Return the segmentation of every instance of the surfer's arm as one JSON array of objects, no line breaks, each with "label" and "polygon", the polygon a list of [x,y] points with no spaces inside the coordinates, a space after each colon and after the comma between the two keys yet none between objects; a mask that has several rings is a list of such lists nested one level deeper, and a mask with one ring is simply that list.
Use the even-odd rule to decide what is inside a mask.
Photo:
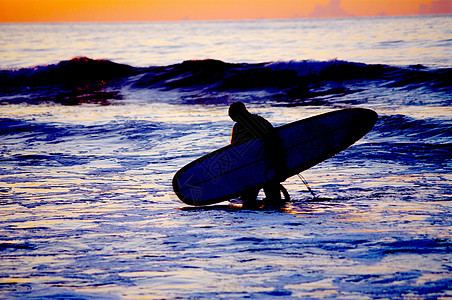
[{"label": "surfer's arm", "polygon": [[238,126],[235,124],[232,130],[231,135],[231,144],[232,144],[236,143],[238,138],[237,129],[236,127]]}]

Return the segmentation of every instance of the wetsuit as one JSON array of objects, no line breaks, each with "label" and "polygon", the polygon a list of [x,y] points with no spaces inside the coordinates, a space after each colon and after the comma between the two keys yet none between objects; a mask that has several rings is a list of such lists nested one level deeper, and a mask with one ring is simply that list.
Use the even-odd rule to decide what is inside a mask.
[{"label": "wetsuit", "polygon": [[[280,189],[280,177],[278,174],[282,162],[281,161],[279,153],[277,137],[275,129],[267,120],[260,116],[246,112],[238,117],[232,131],[231,140],[231,144],[240,144],[251,140],[261,138],[264,142],[265,150],[270,157],[276,173],[275,179],[264,184],[264,190],[266,197],[266,204],[279,206],[283,204],[281,200]],[[253,188],[246,191],[241,194],[241,199],[245,200],[244,206],[252,206],[256,204],[256,200],[259,192],[259,188]]]}]

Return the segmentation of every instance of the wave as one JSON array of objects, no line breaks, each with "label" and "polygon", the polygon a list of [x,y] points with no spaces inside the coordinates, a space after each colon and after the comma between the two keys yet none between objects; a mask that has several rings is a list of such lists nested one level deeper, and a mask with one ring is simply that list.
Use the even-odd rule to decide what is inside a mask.
[{"label": "wave", "polygon": [[392,142],[401,142],[403,140],[396,140],[402,136],[404,141],[421,141],[424,143],[428,143],[433,140],[447,143],[452,135],[451,121],[447,121],[430,118],[416,119],[403,115],[388,115],[380,116],[380,121],[374,130],[380,131],[380,137]]},{"label": "wave", "polygon": [[[367,64],[337,60],[323,61],[306,61],[270,62],[249,64],[245,63],[231,63],[210,59],[195,61],[185,61],[179,64],[155,67],[135,67],[106,60],[95,60],[85,57],[77,57],[57,64],[16,70],[0,70],[0,102],[5,103],[18,103],[25,102],[30,104],[46,102],[53,102],[68,105],[74,105],[84,103],[111,104],[113,100],[120,100],[124,98],[122,89],[126,87],[131,91],[144,89],[155,90],[177,90],[185,94],[181,99],[194,98],[202,102],[204,97],[198,97],[199,92],[210,93],[263,90],[269,92],[276,101],[285,101],[294,105],[323,105],[325,97],[337,97],[361,91],[362,87],[376,81],[381,86],[411,89],[427,87],[435,91],[450,91],[452,84],[452,69],[430,69],[420,65],[400,67],[378,64]],[[216,102],[211,95],[206,102]],[[226,97],[222,95],[218,99],[221,103]]]},{"label": "wave", "polygon": [[134,68],[130,66],[116,63],[108,60],[95,60],[85,57],[76,57],[70,60],[62,61],[58,64],[43,66],[37,66],[33,68],[27,68],[16,70],[6,70],[0,71],[0,75],[2,86],[9,84],[22,85],[20,84],[35,85],[76,81],[106,80],[131,75]]}]

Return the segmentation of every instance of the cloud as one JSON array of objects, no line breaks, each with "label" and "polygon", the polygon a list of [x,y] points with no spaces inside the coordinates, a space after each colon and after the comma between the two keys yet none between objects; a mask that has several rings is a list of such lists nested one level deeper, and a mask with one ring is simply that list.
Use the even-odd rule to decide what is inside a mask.
[{"label": "cloud", "polygon": [[[316,4],[314,11],[309,15],[309,17],[320,18],[341,17],[349,17],[354,16],[345,11],[341,6],[341,0],[330,0],[330,2],[325,6],[321,6],[323,5]],[[448,1],[450,0],[445,0]]]},{"label": "cloud", "polygon": [[434,1],[429,4],[420,4],[419,7],[419,13],[422,14],[451,14],[452,12],[452,1],[448,0],[437,0],[435,1]]}]

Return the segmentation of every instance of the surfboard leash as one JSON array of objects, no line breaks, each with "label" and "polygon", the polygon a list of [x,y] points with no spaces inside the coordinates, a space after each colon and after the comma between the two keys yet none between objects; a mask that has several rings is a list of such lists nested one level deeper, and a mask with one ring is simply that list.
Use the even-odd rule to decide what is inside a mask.
[{"label": "surfboard leash", "polygon": [[309,191],[313,196],[314,198],[318,198],[317,197],[314,193],[312,189],[310,188],[309,184],[306,180],[302,175],[298,173],[299,174],[297,174],[300,179],[305,185]]}]

